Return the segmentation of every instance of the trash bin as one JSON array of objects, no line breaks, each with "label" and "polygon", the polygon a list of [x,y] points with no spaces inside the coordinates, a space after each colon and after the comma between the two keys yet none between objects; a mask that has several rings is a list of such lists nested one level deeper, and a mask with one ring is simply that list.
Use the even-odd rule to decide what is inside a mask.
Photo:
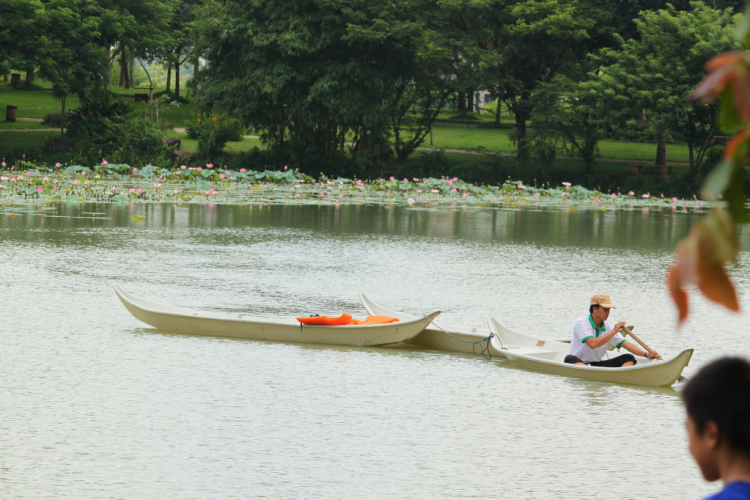
[{"label": "trash bin", "polygon": [[10,106],[10,105],[6,107],[6,121],[16,121],[17,115],[17,106]]},{"label": "trash bin", "polygon": [[21,74],[11,74],[11,86],[15,87],[19,85],[21,77]]}]

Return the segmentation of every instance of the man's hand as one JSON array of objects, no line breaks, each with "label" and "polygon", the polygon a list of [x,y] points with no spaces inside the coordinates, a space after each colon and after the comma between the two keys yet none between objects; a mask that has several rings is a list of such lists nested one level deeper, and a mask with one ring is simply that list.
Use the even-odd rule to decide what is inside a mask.
[{"label": "man's hand", "polygon": [[627,325],[627,322],[625,321],[620,321],[622,322],[619,322],[615,325],[614,330],[616,332],[620,332],[620,331],[623,327]]},{"label": "man's hand", "polygon": [[648,358],[649,359],[656,359],[660,357],[659,353],[655,351],[653,351],[653,354],[649,354],[646,350],[644,353],[644,357]]}]

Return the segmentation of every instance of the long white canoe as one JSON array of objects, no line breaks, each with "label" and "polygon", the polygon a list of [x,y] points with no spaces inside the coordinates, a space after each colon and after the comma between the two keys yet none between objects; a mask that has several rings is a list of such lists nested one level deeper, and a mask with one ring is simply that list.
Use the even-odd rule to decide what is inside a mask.
[{"label": "long white canoe", "polygon": [[582,378],[598,381],[649,386],[669,386],[675,383],[688,363],[693,353],[693,349],[684,350],[675,357],[663,361],[651,360],[639,357],[635,366],[622,368],[608,368],[568,364],[563,362],[570,349],[569,344],[555,341],[543,340],[509,329],[495,318],[488,318],[489,329],[494,333],[491,344],[495,351],[504,356],[518,366],[534,370],[558,375]]},{"label": "long white canoe", "polygon": [[216,313],[197,311],[167,305],[139,298],[127,292],[117,285],[113,285],[118,296],[130,313],[141,321],[163,331],[178,333],[233,337],[266,340],[356,346],[375,346],[407,342],[422,331],[441,311],[436,311],[426,316],[382,325],[348,325],[344,326],[308,325],[303,326],[294,319],[277,319],[250,317],[240,314]]},{"label": "long white canoe", "polygon": [[[407,341],[405,343],[430,349],[466,353],[477,353],[482,350],[475,343],[487,339],[490,335],[489,329],[446,324],[440,323],[432,323],[419,334]],[[398,318],[403,321],[411,321],[418,317],[383,307],[364,294],[359,294],[360,299],[370,315],[384,315]],[[490,344],[489,353],[493,355],[499,354]]]}]

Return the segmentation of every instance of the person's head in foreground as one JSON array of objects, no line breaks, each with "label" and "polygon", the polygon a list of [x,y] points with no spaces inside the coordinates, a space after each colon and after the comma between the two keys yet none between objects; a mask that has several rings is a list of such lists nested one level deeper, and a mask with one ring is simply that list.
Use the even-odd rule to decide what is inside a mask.
[{"label": "person's head in foreground", "polygon": [[689,448],[706,481],[722,480],[725,485],[724,490],[716,495],[708,498],[718,500],[750,499],[750,362],[742,358],[726,357],[712,362],[701,369],[686,385],[682,394],[687,414],[686,424],[689,440]]}]

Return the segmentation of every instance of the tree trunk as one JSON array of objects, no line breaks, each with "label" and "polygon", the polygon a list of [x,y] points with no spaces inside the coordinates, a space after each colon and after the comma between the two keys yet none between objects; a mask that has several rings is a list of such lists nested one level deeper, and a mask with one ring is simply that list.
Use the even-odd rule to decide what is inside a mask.
[{"label": "tree trunk", "polygon": [[666,163],[666,144],[668,132],[667,130],[661,130],[659,134],[657,146],[656,160],[655,165],[658,166],[664,166]]},{"label": "tree trunk", "polygon": [[527,135],[527,128],[526,123],[529,115],[529,111],[523,110],[516,110],[514,114],[516,123],[517,135],[517,161],[526,161],[529,157],[529,149]]},{"label": "tree trunk", "polygon": [[135,85],[134,77],[134,73],[135,59],[133,51],[131,51],[133,50],[129,51],[129,81],[131,86]]},{"label": "tree trunk", "polygon": [[467,95],[467,112],[471,113],[474,112],[475,106],[475,102],[474,91],[470,91]]},{"label": "tree trunk", "polygon": [[167,91],[168,93],[171,89],[171,74],[172,68],[170,64],[168,64],[167,67],[166,92]]},{"label": "tree trunk", "polygon": [[123,46],[120,56],[120,72],[119,85],[124,88],[129,89],[130,87],[130,83],[128,79],[127,60],[127,49]]},{"label": "tree trunk", "polygon": [[689,168],[692,173],[695,164],[694,159],[694,150],[692,142],[688,142],[689,156]]},{"label": "tree trunk", "polygon": [[66,103],[66,99],[67,95],[63,95],[61,100],[62,104],[62,111],[61,132],[61,137],[63,137],[64,133],[64,129],[66,121],[66,115],[65,111]]},{"label": "tree trunk", "polygon": [[498,98],[497,101],[497,105],[495,115],[495,123],[500,123],[501,115],[501,107],[502,103]]},{"label": "tree trunk", "polygon": [[178,60],[175,64],[175,70],[174,74],[175,82],[175,92],[174,90],[175,97],[177,100],[180,96],[180,65]]},{"label": "tree trunk", "polygon": [[463,113],[466,109],[466,94],[462,92],[458,92],[457,112],[458,111]]},{"label": "tree trunk", "polygon": [[25,82],[26,84],[30,84],[34,82],[35,78],[35,67],[33,66],[28,66],[26,69],[26,78]]}]

